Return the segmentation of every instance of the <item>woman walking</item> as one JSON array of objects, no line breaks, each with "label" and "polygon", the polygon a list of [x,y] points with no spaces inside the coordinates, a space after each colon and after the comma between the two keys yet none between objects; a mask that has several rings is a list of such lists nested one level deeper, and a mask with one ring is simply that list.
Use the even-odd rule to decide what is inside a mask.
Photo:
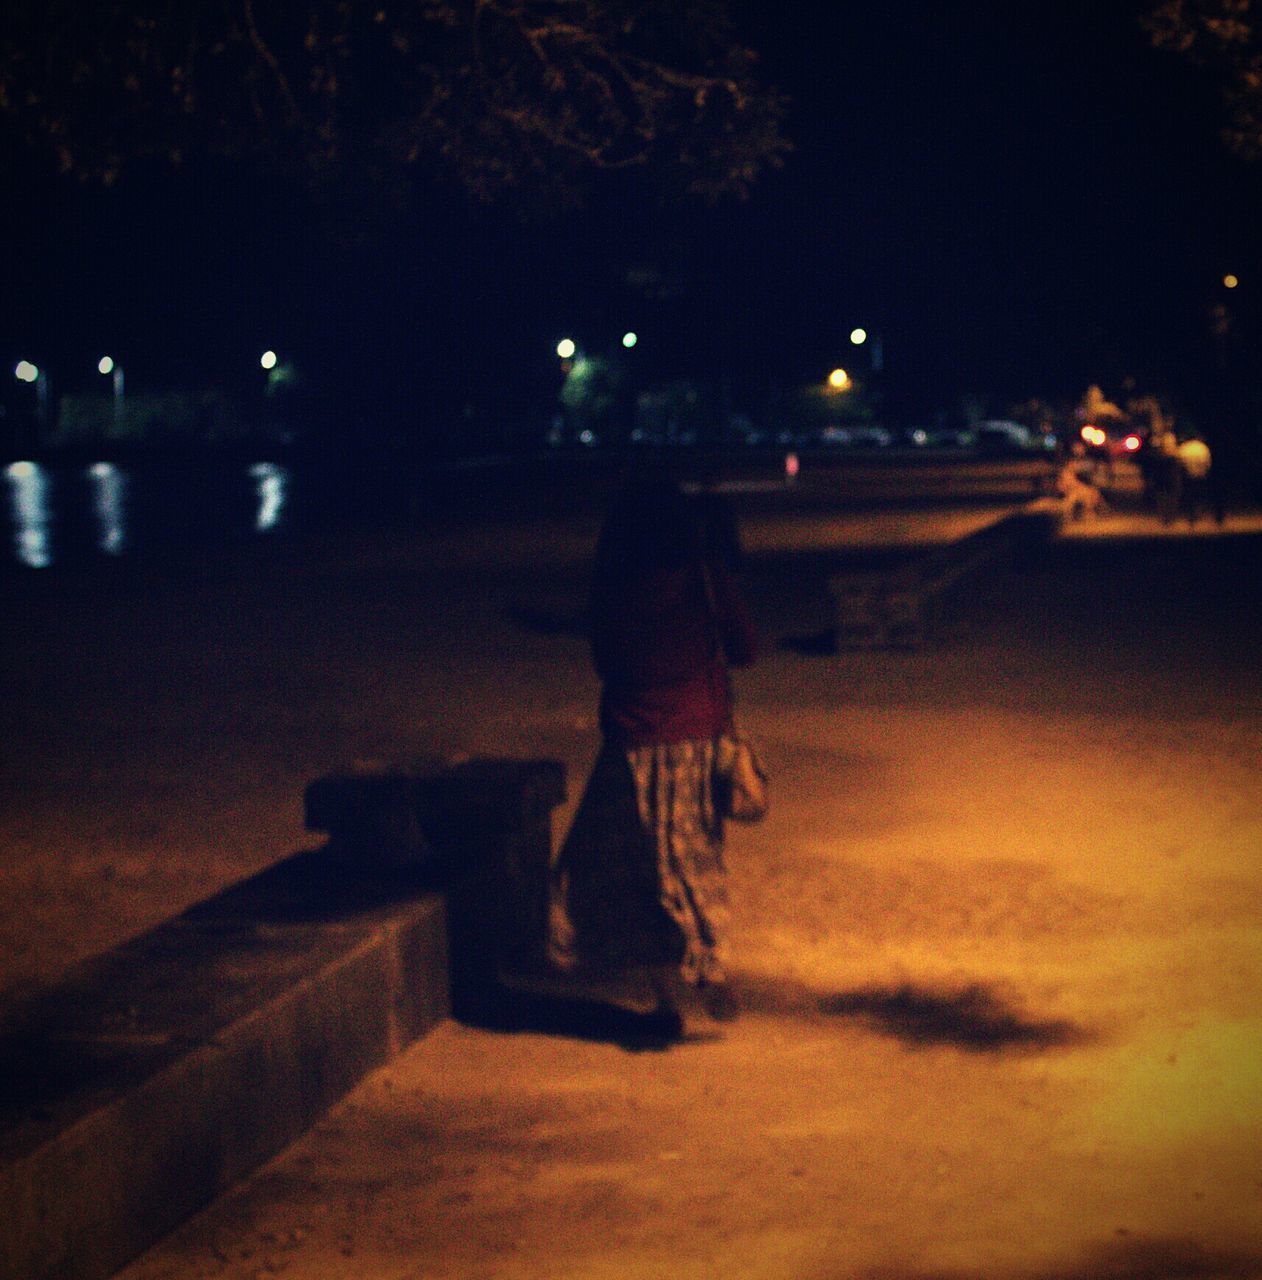
[{"label": "woman walking", "polygon": [[697,509],[677,486],[667,481],[640,481],[625,489],[610,513],[598,543],[590,604],[592,655],[601,682],[600,717],[602,748],[555,868],[549,955],[558,968],[616,974],[638,973],[648,981],[656,1003],[651,1022],[667,1038],[682,1034],[681,994],[689,988],[699,992],[711,1017],[733,1017],[736,1009],[727,984],[728,902],[723,852],[724,820],[716,808],[714,786],[715,742],[731,715],[729,665],[748,666],[756,655],[753,625],[723,562],[707,562]]}]

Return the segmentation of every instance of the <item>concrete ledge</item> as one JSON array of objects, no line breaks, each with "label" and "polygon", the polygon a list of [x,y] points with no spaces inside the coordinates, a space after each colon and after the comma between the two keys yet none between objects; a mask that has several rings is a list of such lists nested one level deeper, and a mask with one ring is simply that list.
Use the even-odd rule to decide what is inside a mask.
[{"label": "concrete ledge", "polygon": [[987,569],[1007,564],[1054,538],[1063,519],[1062,505],[1054,499],[1042,498],[964,538],[933,551],[889,574],[840,575],[830,580],[829,589],[834,601],[837,645],[842,648],[917,648],[931,639],[941,608],[953,592]]},{"label": "concrete ledge", "polygon": [[[551,808],[564,794],[561,765],[474,762],[418,777],[402,774],[327,779],[316,785],[316,814],[343,833],[321,849],[296,855],[126,945],[76,968],[64,982],[4,1014],[0,1029],[0,1275],[9,1280],[103,1280],[293,1140],[350,1088],[452,1012],[452,957],[467,961],[455,984],[472,1004],[497,960],[487,932],[498,920],[484,909],[491,891],[508,906],[502,883],[511,857],[521,882],[546,880]],[[356,804],[368,830],[408,837],[375,845],[350,818]],[[364,796],[381,793],[407,802],[381,816]]]}]

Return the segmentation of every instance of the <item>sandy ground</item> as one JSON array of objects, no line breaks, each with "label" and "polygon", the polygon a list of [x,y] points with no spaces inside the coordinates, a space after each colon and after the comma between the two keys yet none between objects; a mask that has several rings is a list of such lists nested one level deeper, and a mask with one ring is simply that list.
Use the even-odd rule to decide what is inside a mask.
[{"label": "sandy ground", "polygon": [[[716,1276],[949,1280],[966,1277],[1138,1280],[1262,1277],[1262,792],[1262,679],[1258,665],[1261,523],[1235,518],[1225,534],[1171,535],[1126,515],[1077,531],[1040,562],[973,591],[933,647],[914,653],[821,653],[831,553],[841,546],[900,547],[965,532],[988,514],[976,511],[749,520],[749,593],[770,645],[765,659],[739,682],[743,717],[763,742],[776,781],[774,814],[729,842],[744,1018],[661,1054],[542,1033],[499,1034],[449,1023],[369,1080],[299,1144],[123,1273],[127,1279]],[[468,752],[558,756],[570,765],[572,794],[556,821],[562,831],[595,751],[594,686],[575,624],[591,528],[578,520],[437,542],[344,544],[235,570],[213,563],[177,588],[135,582],[76,594],[27,590],[5,671],[0,945],[10,994],[312,840],[299,826],[302,785],[351,759]]]}]

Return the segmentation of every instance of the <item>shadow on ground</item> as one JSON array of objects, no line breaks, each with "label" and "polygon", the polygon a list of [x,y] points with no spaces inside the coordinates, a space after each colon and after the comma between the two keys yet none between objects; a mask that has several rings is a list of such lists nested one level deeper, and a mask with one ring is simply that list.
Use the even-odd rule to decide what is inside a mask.
[{"label": "shadow on ground", "polygon": [[1092,1038],[1086,1030],[1066,1020],[1041,1020],[1023,1013],[979,983],[957,991],[943,991],[907,984],[889,988],[871,987],[844,992],[822,993],[788,980],[749,977],[739,980],[741,1005],[747,1011],[849,1019],[876,1033],[886,1035],[912,1047],[944,1045],[980,1053],[1019,1049],[1043,1050],[1069,1047],[1087,1042]]},{"label": "shadow on ground", "polygon": [[[1068,1048],[1090,1042],[1092,1034],[1068,1020],[1042,1020],[1023,1013],[984,986],[975,985],[956,991],[938,991],[907,984],[892,988],[864,988],[846,992],[823,993],[791,980],[737,974],[731,981],[741,1013],[805,1019],[845,1019],[911,1047],[948,1046],[975,1053]],[[455,1015],[466,1024],[501,1033],[533,1033],[615,1044],[629,1051],[663,1050],[681,1041],[656,1015],[635,1012],[611,1000],[567,993],[565,978],[555,976],[530,983],[501,985],[492,990],[480,989]]]},{"label": "shadow on ground", "polygon": [[583,997],[541,993],[500,987],[493,991],[480,993],[473,1002],[463,1001],[454,1011],[458,1020],[466,1025],[503,1034],[532,1033],[614,1045],[629,1052],[660,1052],[682,1042],[703,1038],[691,1035],[681,1037],[677,1029],[653,1013],[638,1012],[617,1004]]},{"label": "shadow on ground", "polygon": [[1062,1048],[1082,1043],[1088,1038],[1083,1030],[1068,1021],[1030,1019],[1010,1007],[983,986],[972,986],[955,993],[941,993],[904,985],[894,989],[867,989],[827,996],[820,1001],[821,1013],[855,1019],[871,1028],[913,1046],[945,1044],[976,1052],[990,1052],[1019,1047],[1038,1049]]}]

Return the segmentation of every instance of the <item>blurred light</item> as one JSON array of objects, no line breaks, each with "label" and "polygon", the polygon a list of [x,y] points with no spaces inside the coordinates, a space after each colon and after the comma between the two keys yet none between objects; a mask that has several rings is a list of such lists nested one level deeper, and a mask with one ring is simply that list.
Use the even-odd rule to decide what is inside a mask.
[{"label": "blurred light", "polygon": [[1141,447],[1142,441],[1138,435],[1131,433],[1126,436],[1123,441],[1123,446],[1126,451],[1131,452],[1137,451]]},{"label": "blurred light", "polygon": [[119,554],[124,550],[125,542],[124,513],[125,477],[113,464],[106,462],[97,462],[88,469],[88,473],[94,484],[93,506],[100,530],[98,548],[106,554]]},{"label": "blurred light", "polygon": [[868,335],[866,330],[861,327],[857,327],[851,331],[849,336],[850,342],[854,345],[862,345],[867,339]]},{"label": "blurred light", "polygon": [[48,504],[48,481],[41,468],[33,462],[18,460],[5,469],[10,484],[12,516],[16,534],[16,554],[19,562],[33,568],[43,568],[51,565],[48,530],[50,519]]},{"label": "blurred light", "polygon": [[622,336],[622,344],[624,348],[630,349],[636,346],[638,342],[638,335],[633,331],[629,331]]},{"label": "blurred light", "polygon": [[568,338],[562,340],[557,344],[556,351],[557,355],[562,359],[568,359],[574,356],[577,349],[575,342]]},{"label": "blurred light", "polygon": [[1081,428],[1080,435],[1085,442],[1093,446],[1100,446],[1106,443],[1107,435],[1103,430],[1093,424],[1086,424]]},{"label": "blurred light", "polygon": [[108,355],[101,358],[98,364],[98,371],[103,375],[108,375],[112,373],[115,367],[113,359]]},{"label": "blurred light", "polygon": [[843,389],[850,385],[851,380],[846,370],[840,368],[836,368],[828,375],[828,383],[831,388],[838,390]]},{"label": "blurred light", "polygon": [[271,350],[267,350],[263,354],[260,360],[261,368],[271,371],[277,364],[278,358],[275,352]]},{"label": "blurred light", "polygon": [[785,457],[784,465],[786,480],[791,481],[795,480],[799,473],[800,469],[800,461],[798,455],[794,452],[788,452]]},{"label": "blurred light", "polygon": [[257,531],[263,532],[278,527],[287,497],[288,473],[285,468],[271,463],[257,463],[250,467],[249,474],[257,483],[258,508],[255,520]]},{"label": "blurred light", "polygon": [[37,367],[25,360],[21,360],[15,368],[14,373],[16,378],[21,381],[28,383],[33,383],[39,378],[39,371]]},{"label": "blurred light", "polygon": [[1228,274],[1223,277],[1223,286],[1228,289],[1233,289],[1237,287],[1239,283],[1238,277],[1233,274]]},{"label": "blurred light", "polygon": [[912,442],[918,446],[923,446],[927,444],[929,439],[927,431],[922,428],[916,428],[912,433]]}]

